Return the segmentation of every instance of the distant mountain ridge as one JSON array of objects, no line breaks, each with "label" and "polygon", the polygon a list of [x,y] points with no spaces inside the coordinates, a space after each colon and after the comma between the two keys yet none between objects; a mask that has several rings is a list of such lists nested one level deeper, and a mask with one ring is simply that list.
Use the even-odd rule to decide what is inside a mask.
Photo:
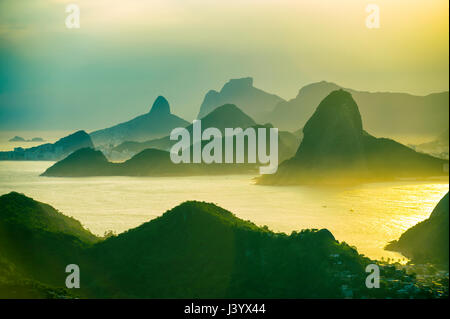
[{"label": "distant mountain ridge", "polygon": [[343,90],[337,90],[329,94],[319,105],[303,129],[304,136],[295,156],[281,164],[276,174],[263,176],[259,179],[259,183],[264,184],[324,183],[336,181],[358,181],[382,179],[390,179],[396,177],[418,177],[448,175],[444,170],[446,164],[448,168],[448,161],[419,153],[390,139],[375,138],[363,130],[362,120],[358,107],[351,94]]},{"label": "distant mountain ridge", "polygon": [[244,112],[249,115],[259,123],[267,123],[267,116],[273,109],[275,105],[285,100],[276,95],[268,93],[253,86],[253,78],[247,76],[246,78],[232,79],[227,82],[220,91],[210,90],[205,96],[200,108],[197,118],[200,119],[204,117],[216,108],[224,104],[234,104]]},{"label": "distant mountain ridge", "polygon": [[81,130],[60,139],[54,143],[48,143],[29,148],[17,148],[13,151],[0,152],[0,160],[28,160],[51,161],[56,161],[61,159],[73,152],[81,148],[90,147],[94,147],[90,136],[84,131]]},{"label": "distant mountain ridge", "polygon": [[170,133],[171,130],[177,127],[186,127],[189,123],[183,119],[175,115],[170,112],[170,106],[167,100],[162,96],[158,96],[154,102],[149,112],[139,116],[131,120],[115,125],[111,127],[95,131],[89,134],[96,146],[105,145],[117,145],[125,141],[144,141],[165,136]]},{"label": "distant mountain ridge", "polygon": [[[233,104],[225,104],[218,107],[201,119],[202,130],[212,127],[217,128],[224,134],[225,128],[235,128],[239,127],[243,129],[257,124],[254,120]],[[168,135],[161,138],[142,142],[130,141],[122,143],[113,149],[113,151],[120,152],[128,152],[135,154],[147,148],[154,148],[169,151],[171,147],[177,141],[170,141],[170,131]],[[193,128],[193,124],[187,124],[185,127],[192,136]]]},{"label": "distant mountain ridge", "polygon": [[[269,124],[263,125],[256,124],[254,120],[233,104],[226,104],[218,107],[201,119],[202,130],[212,127],[218,128],[224,136],[225,132],[225,128],[240,128],[244,129],[251,127],[255,128],[256,131],[258,127],[265,127],[269,128],[274,126]],[[119,160],[125,157],[131,157],[145,149],[152,148],[169,151],[176,142],[171,140],[168,136],[161,138],[144,142],[124,142],[114,148],[107,154],[108,158],[117,159]],[[279,162],[280,162],[292,156],[300,143],[301,137],[285,131],[279,131]],[[192,124],[186,128],[192,136]]]},{"label": "distant mountain ridge", "polygon": [[31,139],[26,139],[20,136],[14,136],[13,138],[9,139],[9,142],[45,142],[45,140],[43,138],[39,137],[34,137]]},{"label": "distant mountain ridge", "polygon": [[317,105],[331,92],[339,89],[343,89],[351,94],[358,105],[362,115],[364,127],[369,133],[402,140],[405,136],[436,136],[449,127],[449,92],[435,93],[424,96],[417,96],[405,93],[385,92],[367,92],[344,88],[334,83],[323,81],[303,86],[296,97],[288,101],[280,102],[273,110],[269,116],[271,124],[282,129],[293,131],[302,127],[314,112]]},{"label": "distant mountain ridge", "polygon": [[450,158],[449,157],[449,129],[447,129],[436,138],[429,142],[419,144],[411,146],[417,151],[429,154],[438,157],[446,159]]}]

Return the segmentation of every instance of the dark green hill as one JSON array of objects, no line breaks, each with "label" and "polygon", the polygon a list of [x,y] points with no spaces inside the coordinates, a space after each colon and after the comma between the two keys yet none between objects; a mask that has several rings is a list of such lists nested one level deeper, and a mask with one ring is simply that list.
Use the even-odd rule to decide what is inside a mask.
[{"label": "dark green hill", "polygon": [[391,179],[401,177],[423,177],[449,175],[445,170],[445,165],[448,165],[448,161],[419,153],[401,144],[389,139],[381,138],[375,138],[363,130],[362,121],[358,108],[350,93],[343,90],[338,90],[332,92],[320,103],[315,112],[305,125],[303,130],[304,136],[295,156],[283,163],[276,174],[262,176],[258,182],[262,184],[281,184],[361,182],[365,181]]},{"label": "dark green hill", "polygon": [[76,297],[65,288],[56,288],[31,279],[27,278],[18,272],[14,264],[3,256],[0,250],[0,299],[71,299]]},{"label": "dark green hill", "polygon": [[344,244],[339,244],[328,230],[306,230],[289,236],[275,233],[238,218],[231,213],[212,204],[201,202],[185,202],[152,221],[95,245],[88,253],[101,265],[107,264],[109,268],[95,267],[89,271],[87,294],[94,296],[122,298],[309,298],[342,297],[342,284],[349,285],[356,297],[376,293],[365,288],[365,265],[371,261],[362,257],[353,249]]},{"label": "dark green hill", "polygon": [[418,263],[426,263],[428,262],[442,265],[448,268],[449,262],[449,192],[439,202],[428,219],[423,221],[412,227],[402,234],[398,241],[393,241],[386,246],[386,249],[400,252],[407,257]]},{"label": "dark green hill", "polygon": [[101,151],[90,148],[83,148],[71,154],[62,160],[49,167],[41,176],[69,177],[98,176],[109,175],[113,173],[118,165],[113,163],[108,162],[108,161]]},{"label": "dark green hill", "polygon": [[169,152],[156,149],[145,149],[125,162],[117,165],[118,169],[117,171],[119,175],[134,176],[171,176],[196,174],[196,169],[199,165],[181,164],[175,164],[171,161]]},{"label": "dark green hill", "polygon": [[16,192],[12,192],[8,194],[0,196],[0,222],[12,225],[19,225],[29,229],[37,229],[57,233],[62,233],[76,237],[85,242],[91,243],[97,240],[96,236],[92,235],[89,231],[85,230],[78,221],[70,217],[65,216],[47,204],[39,202]]},{"label": "dark green hill", "polygon": [[85,229],[77,220],[63,215],[47,204],[38,202],[19,193],[13,192],[0,196],[0,250],[4,258],[14,265],[17,272],[25,277],[60,286],[63,286],[65,275],[64,270],[67,264],[79,262],[82,249],[96,242],[98,238]]}]

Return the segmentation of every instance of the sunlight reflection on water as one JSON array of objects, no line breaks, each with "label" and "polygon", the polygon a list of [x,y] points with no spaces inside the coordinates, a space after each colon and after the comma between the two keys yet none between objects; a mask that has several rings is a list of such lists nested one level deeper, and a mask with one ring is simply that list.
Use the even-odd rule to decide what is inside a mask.
[{"label": "sunlight reflection on water", "polygon": [[187,200],[201,200],[215,203],[231,211],[241,218],[252,221],[258,225],[268,225],[270,229],[288,233],[306,228],[328,228],[337,239],[357,247],[358,251],[372,258],[393,258],[398,259],[401,255],[383,250],[386,243],[399,237],[406,229],[427,218],[438,201],[448,190],[448,179],[429,181],[409,181],[369,184],[344,188],[326,188],[299,186],[277,187],[252,185],[252,176],[182,177],[149,178],[141,177],[60,178],[38,177],[53,162],[0,162],[0,195],[15,190],[37,200],[48,203],[65,214],[74,217],[93,232],[101,235],[108,230],[113,230],[119,233],[139,225],[162,214],[167,210]]}]

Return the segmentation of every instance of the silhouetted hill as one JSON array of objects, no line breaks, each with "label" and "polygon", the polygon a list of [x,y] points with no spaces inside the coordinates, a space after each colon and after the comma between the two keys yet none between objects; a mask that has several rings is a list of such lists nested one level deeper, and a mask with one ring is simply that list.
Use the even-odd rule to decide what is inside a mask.
[{"label": "silhouetted hill", "polygon": [[364,146],[363,145],[363,133],[361,115],[359,114],[358,107],[349,94],[342,91],[334,91],[319,104],[316,111],[303,128],[304,137],[295,157],[301,160],[304,165],[311,169],[315,167],[347,167],[361,166],[363,161]]},{"label": "silhouetted hill", "polygon": [[245,78],[233,79],[227,82],[219,92],[211,90],[206,94],[199,111],[197,118],[201,119],[218,107],[224,104],[235,104],[244,112],[248,114],[258,122],[263,122],[267,119],[267,115],[271,112],[276,105],[284,100],[276,95],[267,93],[262,90],[258,89],[253,86],[253,79],[249,77]]},{"label": "silhouetted hill", "polygon": [[101,151],[90,148],[84,148],[76,151],[60,161],[54,164],[45,171],[41,176],[60,176],[58,177],[67,176],[75,177],[90,176],[99,176],[108,175],[114,171],[118,164],[110,163],[106,158]]},{"label": "silhouetted hill", "polygon": [[54,161],[60,160],[60,159],[81,148],[88,147],[93,147],[92,141],[89,135],[84,131],[79,131],[62,138],[54,143],[48,143],[33,147],[24,149],[22,148],[17,148],[13,151],[4,152],[0,152],[0,160],[31,160]]},{"label": "silhouetted hill", "polygon": [[[373,261],[358,254],[356,250],[344,243],[339,243],[328,230],[305,230],[288,235],[271,231],[238,218],[231,213],[213,204],[201,202],[186,202],[172,209],[161,216],[136,228],[100,241],[81,227],[79,223],[62,215],[48,205],[40,203],[17,193],[11,193],[0,197],[0,294],[4,287],[21,287],[16,293],[16,297],[35,296],[65,297],[64,291],[53,290],[40,284],[62,286],[65,281],[65,265],[72,263],[78,264],[81,270],[82,285],[75,293],[83,297],[100,298],[341,298],[349,295],[356,298],[381,297],[402,297],[396,291],[414,282],[414,278],[390,266],[381,266],[383,275],[381,288],[368,290],[365,285],[365,267]],[[19,273],[29,275],[35,282],[22,285],[17,281],[10,286]],[[430,296],[425,290],[418,288],[408,297],[425,297]]]},{"label": "silhouetted hill", "polygon": [[[378,136],[391,137],[407,143],[410,137],[436,136],[449,127],[449,92],[431,94],[426,96],[417,96],[404,93],[373,92],[366,92],[349,89],[344,90],[350,92],[359,107],[363,120],[363,124],[367,131]],[[289,101],[280,102],[265,120],[270,122],[280,129],[292,131],[302,127],[315,111],[317,105],[331,92],[343,88],[335,84],[323,81],[308,85],[300,89],[297,97]]]},{"label": "silhouetted hill", "polygon": [[402,234],[398,241],[393,241],[386,246],[386,250],[398,251],[415,262],[420,263],[433,263],[442,265],[448,268],[449,260],[449,194],[447,193],[439,202],[431,214],[429,218],[412,227]]},{"label": "silhouetted hill", "polygon": [[[227,104],[217,108],[202,119],[201,118],[202,130],[212,127],[217,127],[225,136],[225,128],[239,128],[245,129],[249,127],[257,128],[262,127],[268,128],[273,127],[271,124],[260,125],[255,123],[251,118],[234,105]],[[112,149],[108,156],[113,159],[121,159],[130,157],[145,149],[152,148],[169,151],[176,141],[171,141],[168,135],[166,137],[143,142],[125,142]],[[291,157],[295,153],[302,137],[286,131],[279,131],[279,163]],[[192,124],[186,128],[192,136],[193,129]]]},{"label": "silhouetted hill", "polygon": [[25,277],[60,286],[64,286],[65,270],[66,264],[79,262],[81,250],[99,240],[83,227],[77,220],[63,215],[47,204],[38,202],[19,193],[12,192],[5,195],[0,196],[0,250],[3,256],[15,267],[15,271]]},{"label": "silhouetted hill", "polygon": [[[193,156],[193,145],[191,144],[189,148],[191,163],[185,163],[175,164],[171,161],[169,152],[154,148],[145,148],[125,162],[119,163],[113,163],[108,161],[101,151],[95,150],[90,148],[80,149],[47,169],[41,176],[66,177],[99,176],[175,176],[228,174],[257,173],[258,166],[266,166],[267,164],[260,163],[256,155],[256,163],[248,163],[248,140],[244,138],[244,163],[240,164],[236,163],[236,136],[233,140],[234,149],[233,152],[234,163],[225,164],[225,138],[223,137],[221,142],[222,144],[222,163],[203,164],[205,163],[194,164],[192,160]],[[280,162],[293,156],[299,143],[299,138],[288,132],[279,132],[278,152],[279,162]],[[258,139],[258,128],[264,128],[269,129],[272,125],[255,125],[256,137],[256,142]],[[266,143],[266,153],[270,153],[270,145],[268,137]],[[202,141],[202,147],[206,145],[210,141]],[[258,146],[256,146],[256,154],[258,151]],[[173,143],[176,141],[169,141]]]},{"label": "silhouetted hill", "polygon": [[444,171],[444,167],[448,162],[428,155],[422,154],[392,140],[383,138],[375,138],[363,130],[362,121],[358,108],[350,93],[338,89],[329,94],[319,105],[316,110],[303,129],[304,137],[295,156],[281,165],[276,174],[263,176],[258,181],[262,184],[281,184],[350,182],[401,177],[423,177],[449,174]]},{"label": "silhouetted hill", "polygon": [[[219,107],[201,119],[202,130],[212,127],[220,130],[224,135],[225,128],[240,128],[244,129],[248,127],[256,125],[255,121],[233,104],[226,104]],[[177,141],[170,141],[170,131],[169,135],[162,138],[142,142],[128,141],[121,144],[114,148],[112,152],[125,153],[133,155],[147,148],[154,148],[169,151],[172,146]],[[193,124],[186,126],[186,127],[192,138],[193,128]]]},{"label": "silhouetted hill", "polygon": [[[238,218],[231,213],[215,205],[202,202],[185,202],[152,221],[95,245],[88,253],[98,261],[98,265],[90,271],[86,279],[88,294],[94,296],[122,298],[316,298],[327,297],[334,298],[343,296],[342,285],[347,283],[355,296],[370,295],[374,292],[365,288],[365,265],[371,261],[362,257],[353,249],[345,244],[339,244],[328,230],[306,230],[289,236],[275,233]],[[101,264],[106,264],[110,266],[102,269]],[[348,280],[349,273],[354,279]]]},{"label": "silhouetted hill", "polygon": [[164,136],[170,134],[171,130],[177,127],[184,127],[188,125],[188,122],[178,117],[170,112],[170,107],[168,102],[163,96],[158,96],[151,109],[147,114],[141,115],[131,120],[108,128],[95,131],[90,134],[96,146],[101,145],[117,145],[125,141],[144,141]]},{"label": "silhouetted hill", "polygon": [[16,267],[13,263],[3,256],[0,250],[0,299],[49,299],[62,298],[66,299],[71,298],[75,298],[66,289],[51,287],[34,280],[27,278],[17,271]]},{"label": "silhouetted hill", "polygon": [[[135,142],[127,142],[123,143],[114,149],[109,155],[112,159],[119,159],[128,158],[143,150],[152,148],[161,150],[170,151],[172,145],[177,142],[166,138],[159,139],[141,143]],[[278,131],[278,150],[279,158],[278,162],[280,163],[285,160],[291,158],[295,153],[300,143],[301,138],[287,131]],[[255,128],[258,137],[258,133],[257,129],[262,127],[269,128],[273,126],[269,124],[264,125],[255,125],[251,127]],[[225,154],[224,146],[226,141],[222,137],[222,153]],[[236,138],[234,138],[234,155],[236,152]],[[266,150],[270,149],[267,138]],[[247,150],[248,142],[245,139],[245,149]],[[208,142],[203,141],[202,146]],[[245,157],[247,160],[247,151],[245,153]],[[256,146],[256,150],[258,150],[258,146]]]},{"label": "silhouetted hill", "polygon": [[[41,176],[64,177],[108,176],[184,176],[234,174],[243,173],[256,172],[256,164],[203,164],[186,163],[174,164],[171,160],[169,152],[156,149],[146,149],[137,154],[127,161],[120,163],[113,163],[108,161],[101,151],[90,149],[82,149],[75,152],[66,158],[56,163],[45,171]],[[191,147],[191,159],[192,157],[192,145]]]}]

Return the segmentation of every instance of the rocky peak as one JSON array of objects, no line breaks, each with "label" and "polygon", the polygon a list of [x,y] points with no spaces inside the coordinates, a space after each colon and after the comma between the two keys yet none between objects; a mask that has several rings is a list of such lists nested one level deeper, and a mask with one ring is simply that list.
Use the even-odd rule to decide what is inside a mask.
[{"label": "rocky peak", "polygon": [[152,114],[170,114],[170,106],[167,100],[162,96],[158,96],[154,102],[149,113]]},{"label": "rocky peak", "polygon": [[350,93],[343,90],[337,90],[332,92],[320,103],[315,112],[306,124],[303,130],[304,138],[297,152],[296,157],[309,162],[315,166],[322,165],[331,168],[342,165],[354,165],[356,161],[362,161],[364,150],[362,138],[363,136],[363,130],[361,116],[357,105],[353,99]]}]

